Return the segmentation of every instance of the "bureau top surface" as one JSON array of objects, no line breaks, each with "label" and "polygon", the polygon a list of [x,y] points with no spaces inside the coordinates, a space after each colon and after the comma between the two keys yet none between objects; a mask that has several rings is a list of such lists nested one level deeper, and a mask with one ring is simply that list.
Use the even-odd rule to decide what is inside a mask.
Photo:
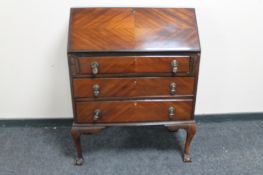
[{"label": "bureau top surface", "polygon": [[138,52],[151,51],[155,52],[164,51],[187,51],[200,52],[200,47],[197,26],[195,13],[195,9],[185,8],[72,8],[70,16],[68,47],[68,52]]}]

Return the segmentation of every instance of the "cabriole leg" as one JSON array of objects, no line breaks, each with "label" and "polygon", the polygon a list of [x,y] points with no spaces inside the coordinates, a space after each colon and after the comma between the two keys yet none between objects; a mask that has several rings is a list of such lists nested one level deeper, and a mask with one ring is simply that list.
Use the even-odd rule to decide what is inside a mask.
[{"label": "cabriole leg", "polygon": [[196,123],[192,123],[194,124],[190,124],[186,127],[185,128],[187,132],[187,136],[186,138],[184,151],[183,160],[185,162],[192,162],[192,156],[190,152],[190,145],[194,136],[196,132]]},{"label": "cabriole leg", "polygon": [[84,161],[82,154],[81,143],[81,132],[77,129],[73,127],[71,131],[71,134],[75,144],[77,152],[77,158],[75,160],[75,165],[82,165]]}]

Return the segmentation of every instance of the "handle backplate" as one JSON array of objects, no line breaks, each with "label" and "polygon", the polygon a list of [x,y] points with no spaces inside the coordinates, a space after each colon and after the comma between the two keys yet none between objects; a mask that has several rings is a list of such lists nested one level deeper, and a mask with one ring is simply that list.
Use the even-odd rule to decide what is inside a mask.
[{"label": "handle backplate", "polygon": [[97,62],[93,62],[89,65],[91,66],[91,71],[93,75],[97,75],[99,72],[99,64]]},{"label": "handle backplate", "polygon": [[173,73],[175,73],[173,74],[177,73],[178,69],[178,61],[176,60],[172,60],[171,64],[172,72]]},{"label": "handle backplate", "polygon": [[177,83],[174,82],[170,83],[170,93],[171,95],[175,95],[176,93],[176,84]]},{"label": "handle backplate", "polygon": [[96,109],[94,112],[93,120],[95,121],[99,120],[102,116],[102,113],[100,109]]},{"label": "handle backplate", "polygon": [[169,119],[172,120],[175,114],[175,107],[172,107],[172,106],[168,108],[168,111]]},{"label": "handle backplate", "polygon": [[93,95],[94,97],[98,97],[100,93],[100,86],[98,84],[94,84],[96,85],[93,85],[92,90],[93,88]]}]

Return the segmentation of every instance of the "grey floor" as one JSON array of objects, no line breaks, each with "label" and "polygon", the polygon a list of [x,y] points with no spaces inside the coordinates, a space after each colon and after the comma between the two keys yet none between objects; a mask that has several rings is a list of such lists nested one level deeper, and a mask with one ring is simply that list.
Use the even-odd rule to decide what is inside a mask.
[{"label": "grey floor", "polygon": [[93,175],[172,175],[178,174],[197,175],[213,175],[217,174],[224,175],[239,175],[244,174],[263,175],[263,120],[253,120],[251,121],[235,121],[213,122],[198,122],[198,131],[196,136],[193,141],[191,149],[193,156],[193,163],[189,164],[183,163],[181,157],[185,134],[183,130],[176,133],[169,133],[165,128],[160,126],[150,127],[124,127],[108,128],[96,135],[88,135],[83,137],[83,146],[85,162],[83,166],[77,167],[73,165],[73,158],[75,155],[75,150],[70,135],[70,127],[64,127],[53,128],[45,127],[0,127],[0,175],[35,175],[39,174],[44,175],[64,174]]}]

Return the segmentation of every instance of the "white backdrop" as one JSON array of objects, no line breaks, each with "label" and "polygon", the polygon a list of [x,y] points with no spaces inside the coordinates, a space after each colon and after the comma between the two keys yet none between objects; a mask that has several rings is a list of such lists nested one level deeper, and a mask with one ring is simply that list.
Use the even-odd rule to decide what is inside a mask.
[{"label": "white backdrop", "polygon": [[66,53],[68,21],[70,7],[137,7],[196,7],[202,50],[202,57],[198,91],[198,97],[196,109],[196,114],[234,113],[251,112],[263,112],[263,5],[263,0],[183,0],[139,0],[135,1],[123,0],[34,0],[0,0],[0,119],[23,118],[71,118],[72,114],[69,83]]}]

